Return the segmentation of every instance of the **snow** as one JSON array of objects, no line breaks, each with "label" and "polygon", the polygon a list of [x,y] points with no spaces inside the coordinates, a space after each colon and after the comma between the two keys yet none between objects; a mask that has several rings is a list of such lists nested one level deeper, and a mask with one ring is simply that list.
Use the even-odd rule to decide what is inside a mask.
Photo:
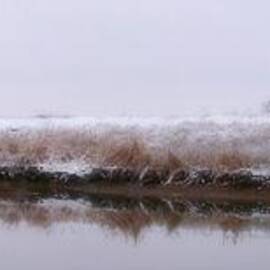
[{"label": "snow", "polygon": [[[136,116],[122,117],[40,117],[18,118],[0,118],[0,132],[9,132],[20,135],[42,130],[58,130],[60,129],[105,131],[112,129],[122,129],[125,131],[135,131],[143,135],[149,145],[156,146],[169,147],[171,142],[173,147],[183,147],[183,145],[177,141],[182,139],[191,150],[209,151],[209,146],[213,145],[217,149],[219,144],[230,145],[230,142],[238,142],[241,144],[240,149],[252,156],[253,160],[267,160],[266,164],[257,165],[251,168],[254,174],[263,175],[270,175],[270,171],[268,161],[269,159],[267,154],[270,150],[270,141],[266,133],[270,128],[270,115],[266,112],[256,111],[229,112],[225,113],[217,112],[205,112],[196,113],[192,112],[184,114],[180,117],[140,117]],[[39,166],[42,170],[50,172],[63,172],[79,174],[89,173],[94,168],[99,166],[90,162],[86,162],[81,155],[70,161],[63,161],[53,154],[49,159],[39,164]]]},{"label": "snow", "polygon": [[134,116],[112,117],[56,117],[40,118],[36,117],[22,118],[0,118],[0,130],[14,130],[29,129],[60,128],[85,128],[98,126],[108,126],[131,127],[133,126],[138,127],[153,127],[176,126],[185,123],[202,123],[225,124],[227,125],[236,123],[243,124],[254,124],[259,125],[266,124],[270,124],[270,114],[248,113],[243,113],[213,114],[205,113],[196,115],[186,114],[180,117],[173,116],[171,117],[142,117]]},{"label": "snow", "polygon": [[51,160],[46,162],[40,163],[38,167],[43,171],[48,172],[60,172],[72,174],[83,175],[87,173],[91,173],[92,169],[92,167],[84,161],[79,159],[78,160],[74,160],[67,162],[62,162],[55,160]]}]

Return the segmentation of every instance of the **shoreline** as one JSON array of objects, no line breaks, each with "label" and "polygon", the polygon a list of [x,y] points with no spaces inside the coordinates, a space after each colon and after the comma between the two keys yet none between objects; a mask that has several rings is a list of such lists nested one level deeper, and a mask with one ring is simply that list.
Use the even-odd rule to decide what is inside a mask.
[{"label": "shoreline", "polygon": [[209,170],[179,170],[172,178],[167,171],[156,171],[152,170],[144,173],[122,168],[113,169],[93,169],[92,172],[85,174],[73,174],[65,172],[48,172],[40,170],[38,167],[0,167],[0,192],[17,192],[25,191],[25,192],[52,193],[59,195],[68,193],[78,197],[88,195],[86,194],[114,195],[127,196],[131,198],[149,197],[154,198],[175,198],[177,197],[189,199],[209,199],[217,201],[223,200],[238,201],[261,201],[270,202],[270,176],[263,176],[255,175],[248,171],[222,172],[217,172]]}]

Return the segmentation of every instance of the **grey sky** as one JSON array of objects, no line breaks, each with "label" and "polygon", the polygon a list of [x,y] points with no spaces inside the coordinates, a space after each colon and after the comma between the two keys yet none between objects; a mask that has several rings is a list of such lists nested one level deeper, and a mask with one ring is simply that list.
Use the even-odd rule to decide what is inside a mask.
[{"label": "grey sky", "polygon": [[251,1],[247,0],[165,0],[94,0],[0,0],[0,115],[18,116],[39,113],[63,113],[83,115],[116,115],[134,113],[149,115],[161,115],[180,114],[182,109],[213,105],[225,107],[250,106],[270,97],[270,39],[269,32],[270,18],[269,14],[270,2],[266,0]]}]

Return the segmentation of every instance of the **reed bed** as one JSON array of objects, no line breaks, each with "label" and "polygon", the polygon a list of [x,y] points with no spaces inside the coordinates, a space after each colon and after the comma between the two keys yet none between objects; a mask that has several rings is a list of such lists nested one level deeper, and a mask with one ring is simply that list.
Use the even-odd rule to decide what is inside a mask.
[{"label": "reed bed", "polygon": [[83,164],[90,168],[124,168],[142,171],[146,169],[174,171],[180,169],[205,168],[217,171],[231,171],[243,169],[270,168],[270,126],[266,125],[237,124],[223,125],[207,123],[188,123],[178,126],[140,128],[136,127],[120,127],[116,126],[74,129],[70,128],[45,128],[36,130],[26,129],[13,132],[9,130],[0,132],[0,161],[2,165],[13,166],[41,166],[45,164],[77,162],[79,165]]}]

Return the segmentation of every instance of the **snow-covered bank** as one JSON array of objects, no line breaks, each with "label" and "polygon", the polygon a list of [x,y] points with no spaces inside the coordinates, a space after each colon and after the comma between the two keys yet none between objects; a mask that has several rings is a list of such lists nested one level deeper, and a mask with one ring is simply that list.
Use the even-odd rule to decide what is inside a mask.
[{"label": "snow-covered bank", "polygon": [[193,170],[207,169],[215,171],[229,172],[237,170],[245,170],[252,171],[256,175],[269,175],[270,161],[270,115],[252,112],[248,114],[222,114],[218,115],[203,114],[195,116],[187,115],[180,118],[146,118],[132,117],[110,118],[70,117],[45,117],[21,119],[0,119],[0,161],[2,166],[21,166],[25,167],[34,166],[48,172],[57,171],[80,174],[89,173],[94,168],[125,168],[143,172],[149,170],[168,170],[172,175],[180,169]]},{"label": "snow-covered bank", "polygon": [[207,113],[200,112],[194,113],[193,112],[187,113],[188,112],[183,113],[181,117],[177,116],[165,117],[144,117],[134,116],[112,117],[80,117],[64,116],[57,117],[46,115],[37,117],[19,118],[0,118],[0,131],[7,130],[35,129],[54,128],[89,128],[97,126],[108,126],[131,127],[142,127],[146,128],[153,127],[157,127],[176,126],[187,123],[202,123],[225,124],[241,123],[244,124],[270,124],[270,113],[262,113],[258,111],[235,112],[221,113],[217,112]]}]

